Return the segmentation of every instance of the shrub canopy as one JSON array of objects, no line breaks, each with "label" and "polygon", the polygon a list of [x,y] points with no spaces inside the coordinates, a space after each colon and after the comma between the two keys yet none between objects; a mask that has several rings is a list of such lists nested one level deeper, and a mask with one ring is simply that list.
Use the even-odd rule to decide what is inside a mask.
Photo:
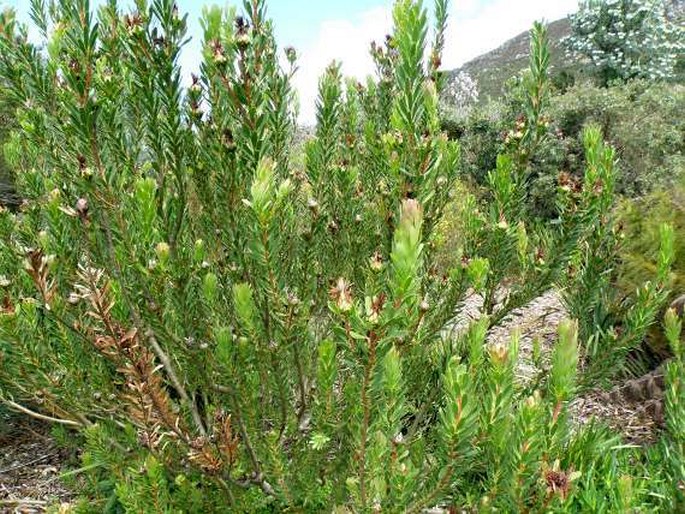
[{"label": "shrub canopy", "polygon": [[[298,510],[417,512],[439,504],[507,511],[627,509],[633,506],[673,507],[683,494],[669,486],[682,479],[683,411],[682,357],[677,346],[677,319],[668,325],[677,357],[670,368],[669,428],[663,440],[668,463],[632,473],[633,455],[602,427],[572,428],[566,403],[584,383],[577,369],[593,377],[613,372],[654,319],[672,256],[672,232],[664,228],[655,282],[643,286],[618,332],[596,331],[587,313],[600,306],[607,286],[602,277],[614,257],[613,207],[614,154],[594,127],[584,131],[587,170],[582,181],[562,184],[558,196],[563,216],[558,224],[531,225],[526,206],[531,157],[547,135],[548,57],[543,26],[532,30],[531,65],[515,134],[488,175],[489,203],[465,198],[463,242],[442,268],[436,257],[440,224],[458,175],[459,146],[441,133],[438,115],[439,69],[448,9],[445,0],[436,0],[433,31],[421,2],[398,0],[393,9],[394,31],[383,46],[373,47],[378,75],[364,84],[344,82],[338,65],[332,64],[319,82],[316,135],[305,146],[302,165],[292,156],[294,49],[285,50],[289,66],[282,69],[265,3],[246,0],[242,10],[205,9],[201,73],[183,90],[178,58],[186,37],[186,21],[171,0],[138,1],[134,11],[123,14],[112,0],[93,12],[87,0],[57,1],[48,11],[40,0],[32,2],[32,18],[45,43],[45,53],[30,43],[10,12],[0,17],[0,78],[15,105],[18,127],[7,150],[25,203],[19,213],[0,212],[2,287],[0,325],[0,397],[7,405],[82,431],[85,469],[94,473],[101,508],[134,512]],[[579,322],[565,321],[547,367],[531,383],[517,380],[518,336],[508,345],[485,345],[486,332],[515,308],[560,282]],[[450,331],[468,293],[476,291],[484,297],[484,315],[461,332]],[[505,300],[495,301],[506,283]]]}]

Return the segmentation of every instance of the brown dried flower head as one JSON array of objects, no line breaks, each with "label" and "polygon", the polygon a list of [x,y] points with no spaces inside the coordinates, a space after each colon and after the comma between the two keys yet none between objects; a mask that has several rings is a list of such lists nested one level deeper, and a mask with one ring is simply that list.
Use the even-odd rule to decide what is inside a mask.
[{"label": "brown dried flower head", "polygon": [[562,499],[566,499],[570,491],[571,483],[575,480],[580,477],[580,473],[570,470],[566,471],[560,469],[560,464],[557,458],[550,469],[548,466],[543,466],[543,474],[547,489],[549,495],[553,495],[558,494]]},{"label": "brown dried flower head", "polygon": [[384,292],[379,294],[372,297],[370,303],[367,303],[367,315],[369,323],[377,323],[384,306],[387,298]]},{"label": "brown dried flower head", "polygon": [[347,312],[351,310],[353,306],[353,302],[351,292],[351,284],[342,277],[337,280],[335,284],[329,291],[329,295],[331,299],[336,305],[339,310],[343,312]]},{"label": "brown dried flower head", "polygon": [[377,250],[372,256],[370,259],[370,266],[373,271],[380,271],[383,267],[383,259],[381,253]]}]

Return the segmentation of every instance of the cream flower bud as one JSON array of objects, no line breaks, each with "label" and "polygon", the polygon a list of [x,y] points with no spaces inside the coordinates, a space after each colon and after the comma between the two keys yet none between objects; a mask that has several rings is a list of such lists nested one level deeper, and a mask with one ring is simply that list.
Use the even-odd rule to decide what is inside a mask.
[{"label": "cream flower bud", "polygon": [[168,243],[164,242],[159,242],[155,248],[155,252],[160,262],[165,263],[168,259],[170,251],[170,247]]}]

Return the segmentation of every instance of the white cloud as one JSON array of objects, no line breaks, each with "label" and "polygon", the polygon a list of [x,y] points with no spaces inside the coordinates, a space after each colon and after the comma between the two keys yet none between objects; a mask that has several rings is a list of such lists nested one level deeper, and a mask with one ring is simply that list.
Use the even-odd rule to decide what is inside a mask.
[{"label": "white cloud", "polygon": [[386,34],[391,31],[392,23],[391,10],[389,6],[375,8],[364,12],[354,20],[344,19],[326,21],[321,24],[318,34],[311,45],[299,51],[298,61],[299,69],[294,78],[294,86],[298,92],[300,100],[300,123],[313,124],[315,119],[315,103],[318,87],[318,79],[333,60],[341,61],[343,75],[362,79],[374,72],[374,66],[369,51],[371,41],[381,42]]},{"label": "white cloud", "polygon": [[509,39],[530,28],[534,21],[543,19],[553,21],[565,16],[577,9],[578,0],[494,0],[482,6],[475,0],[468,0],[454,3],[450,15],[446,39],[446,44],[443,61],[443,66],[447,69],[458,67],[469,60],[496,48]]},{"label": "white cloud", "polygon": [[[534,20],[544,19],[550,21],[563,17],[577,8],[577,0],[492,0],[486,3],[481,0],[459,0],[452,3],[442,67],[449,69],[457,67],[469,60],[497,47],[510,38],[530,28]],[[329,63],[335,58],[343,63],[343,73],[361,80],[374,72],[373,62],[369,54],[369,45],[372,40],[380,42],[392,29],[391,2],[387,0],[387,5],[368,10],[353,19],[330,20],[323,22],[313,43],[300,51],[298,61],[300,68],[294,80],[294,85],[300,96],[300,123],[313,124],[315,119],[315,102],[319,78]]]}]

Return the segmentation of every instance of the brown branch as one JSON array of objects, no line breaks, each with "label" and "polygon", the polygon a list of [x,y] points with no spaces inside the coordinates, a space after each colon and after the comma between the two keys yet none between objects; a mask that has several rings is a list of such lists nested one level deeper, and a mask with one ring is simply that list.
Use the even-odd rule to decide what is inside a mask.
[{"label": "brown branch", "polygon": [[[271,364],[277,385],[280,410],[280,414],[279,443],[284,438],[287,422],[287,404],[285,392],[285,386],[282,380],[283,373],[281,372],[276,353],[275,351],[269,350],[271,357]],[[261,242],[264,250],[263,257],[265,262],[269,283],[271,296],[275,297],[271,305],[278,305],[279,298],[278,295],[279,289],[277,281],[271,265],[271,254],[268,246],[269,234],[266,227],[262,227],[261,236]],[[274,338],[270,312],[270,308],[267,304],[264,309],[264,327],[267,338],[267,343],[270,344]],[[267,303],[270,301],[268,290],[266,299]]]},{"label": "brown branch", "polygon": [[243,441],[254,470],[254,477],[250,478],[250,482],[257,484],[261,487],[262,491],[271,496],[276,496],[275,491],[269,482],[264,477],[261,466],[251,441],[241,414],[235,393],[231,386],[225,386],[215,385],[214,388],[218,391],[227,393],[230,397],[233,411],[238,424],[241,440]]},{"label": "brown branch", "polygon": [[371,332],[369,342],[369,357],[364,372],[364,376],[362,388],[362,396],[363,418],[361,430],[361,445],[358,457],[360,462],[359,463],[360,495],[362,509],[365,509],[366,503],[366,470],[365,466],[366,454],[366,447],[370,417],[370,407],[368,394],[371,378],[371,374],[375,365],[377,336],[375,332]]},{"label": "brown branch", "polygon": [[405,512],[408,514],[415,514],[423,511],[425,507],[435,501],[435,500],[440,493],[449,483],[452,472],[453,465],[449,464],[446,468],[445,473],[433,490],[426,495],[419,499],[413,504],[408,507]]},{"label": "brown branch", "polygon": [[195,402],[191,400],[175,372],[170,360],[157,341],[152,331],[150,329],[146,334],[155,354],[164,367],[167,374],[182,400],[189,408],[194,421],[201,435],[205,436],[207,433]]},{"label": "brown branch", "polygon": [[[181,399],[188,407],[198,430],[203,437],[207,433],[196,405],[190,398],[175,372],[168,357],[156,340],[152,332],[148,331],[147,336],[156,355],[163,365],[167,374]],[[101,219],[105,233],[110,258],[114,265],[113,269],[118,281],[123,284],[123,274],[116,256],[111,228],[108,220],[103,211]],[[104,166],[100,157],[100,151],[97,136],[97,128],[93,123],[90,141],[92,157],[100,175],[106,185],[107,192],[111,197],[112,193],[109,184],[104,180],[105,174]],[[143,325],[139,315],[132,302],[129,300],[129,308],[135,325],[138,330],[142,331]],[[120,230],[125,234],[125,226],[119,215],[116,219]]]},{"label": "brown branch", "polygon": [[[299,349],[298,342],[295,340],[291,340],[290,343],[293,349],[293,357],[295,362],[297,373],[299,394],[300,398],[300,404],[297,415],[298,424],[301,424],[306,410],[307,398],[306,388],[301,356]],[[288,319],[286,325],[286,330],[289,336],[292,328],[295,307],[290,307],[288,315]]]}]

